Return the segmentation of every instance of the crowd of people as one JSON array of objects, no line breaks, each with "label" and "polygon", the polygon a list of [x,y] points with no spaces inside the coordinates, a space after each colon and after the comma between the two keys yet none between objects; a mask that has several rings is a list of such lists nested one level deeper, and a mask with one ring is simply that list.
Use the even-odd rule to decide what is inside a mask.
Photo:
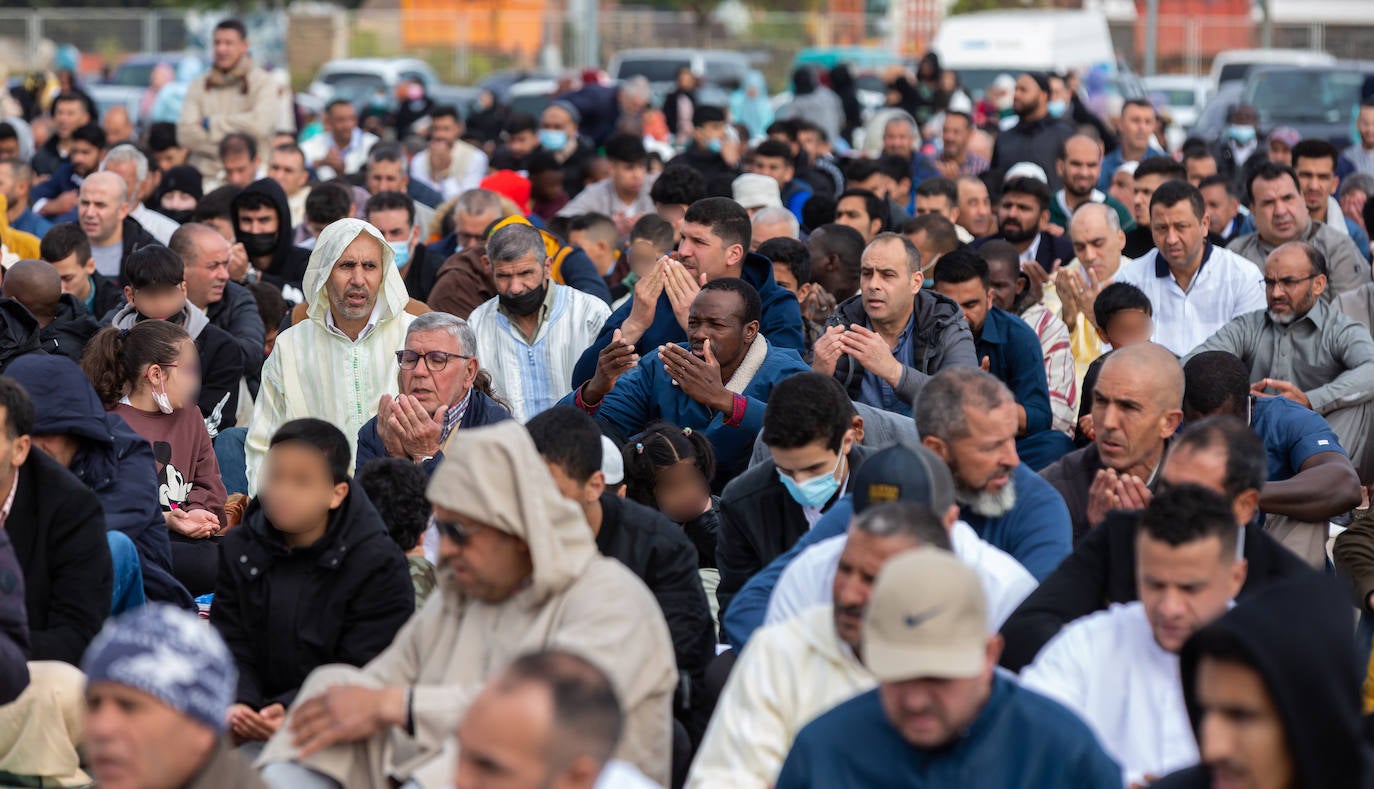
[{"label": "crowd of people", "polygon": [[1226,136],[1165,151],[1159,113],[1137,98],[1102,119],[1085,106],[1075,74],[1007,74],[975,105],[933,55],[890,83],[888,107],[865,114],[848,68],[797,71],[792,101],[774,114],[757,79],[725,107],[705,104],[689,71],[657,110],[639,80],[611,86],[586,73],[535,117],[487,103],[471,114],[431,102],[411,83],[392,118],[331,101],[313,134],[282,127],[274,81],[251,61],[245,27],[231,18],[214,28],[212,68],[187,88],[178,121],[139,128],[96,108],[74,84],[0,123],[0,785],[57,787],[836,787],[1374,787],[1374,755],[1361,714],[1374,710],[1374,680],[1361,685],[1374,637],[1374,286],[1368,244],[1374,203],[1374,96],[1358,107],[1359,138],[1350,150],[1258,125],[1252,107],[1233,107]]}]

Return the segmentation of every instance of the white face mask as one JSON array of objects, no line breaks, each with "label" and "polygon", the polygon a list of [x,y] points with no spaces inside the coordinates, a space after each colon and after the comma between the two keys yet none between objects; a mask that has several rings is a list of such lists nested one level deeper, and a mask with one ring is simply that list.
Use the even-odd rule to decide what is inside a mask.
[{"label": "white face mask", "polygon": [[164,391],[158,392],[155,388],[151,389],[151,395],[160,412],[164,414],[172,414],[174,410],[172,406],[164,385]]}]

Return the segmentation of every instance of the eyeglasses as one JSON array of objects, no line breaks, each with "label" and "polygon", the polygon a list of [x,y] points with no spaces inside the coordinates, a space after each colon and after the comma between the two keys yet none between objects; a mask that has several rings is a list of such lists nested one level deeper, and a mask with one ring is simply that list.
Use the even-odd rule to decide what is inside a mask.
[{"label": "eyeglasses", "polygon": [[454,520],[443,520],[431,514],[428,524],[436,529],[441,536],[449,540],[460,547],[466,546],[474,533],[474,530],[463,526],[461,522]]},{"label": "eyeglasses", "polygon": [[1320,275],[1318,274],[1314,274],[1303,277],[1288,277],[1280,279],[1275,279],[1266,277],[1262,279],[1267,290],[1273,290],[1276,286],[1288,291],[1305,282],[1311,280]]},{"label": "eyeglasses", "polygon": [[443,371],[451,358],[470,359],[474,357],[456,354],[439,351],[430,351],[423,354],[412,350],[395,351],[398,364],[402,370],[413,370],[423,357],[427,368],[431,372]]}]

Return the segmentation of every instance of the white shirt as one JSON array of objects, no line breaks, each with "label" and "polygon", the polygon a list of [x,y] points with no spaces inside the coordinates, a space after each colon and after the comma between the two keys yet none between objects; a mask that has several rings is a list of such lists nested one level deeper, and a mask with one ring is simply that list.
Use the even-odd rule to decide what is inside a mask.
[{"label": "white shirt", "polygon": [[[1020,604],[1037,586],[1037,582],[1023,566],[1011,556],[982,540],[968,523],[956,521],[949,533],[954,555],[976,572],[988,603],[989,633],[995,633]],[[832,587],[847,535],[838,535],[810,546],[789,564],[781,576],[770,597],[765,625],[785,621],[811,608],[833,603]]]},{"label": "white shirt", "polygon": [[1230,251],[1208,243],[1204,249],[1202,262],[1186,292],[1181,288],[1156,248],[1138,259],[1124,263],[1115,278],[1116,282],[1127,282],[1141,289],[1149,299],[1153,308],[1154,331],[1151,339],[1179,356],[1185,355],[1235,317],[1267,307],[1261,270],[1252,262]]},{"label": "white shirt", "polygon": [[457,141],[453,146],[451,155],[452,161],[448,172],[437,177],[431,170],[429,150],[425,149],[417,153],[411,160],[409,168],[410,177],[415,179],[441,193],[445,201],[449,200],[468,190],[479,188],[481,180],[486,176],[489,168],[489,159],[485,152],[463,141]]},{"label": "white shirt", "polygon": [[338,147],[332,135],[328,133],[319,134],[311,137],[300,144],[308,164],[314,168],[316,177],[319,181],[324,182],[339,176],[354,174],[365,166],[370,149],[380,140],[377,136],[355,127],[350,138],[348,145],[340,151],[340,157],[343,163],[345,172],[339,174],[331,167],[316,164]]},{"label": "white shirt", "polygon": [[621,760],[612,759],[605,764],[592,789],[661,789],[658,784],[647,777],[632,764]]},{"label": "white shirt", "polygon": [[1070,623],[1046,644],[1033,663],[1021,672],[1021,684],[1067,706],[1090,726],[1102,745],[1122,767],[1125,782],[1140,781],[1145,773],[1161,776],[1197,763],[1198,751],[1184,701],[1178,655],[1165,651],[1155,640],[1142,603],[1119,604]]},{"label": "white shirt", "polygon": [[135,209],[130,212],[129,216],[138,222],[141,227],[165,246],[170,244],[171,237],[181,225],[161,213],[148,208],[140,201]]},{"label": "white shirt", "polygon": [[1038,232],[1034,237],[1029,247],[1019,255],[1019,262],[1023,264],[1037,260],[1038,249],[1041,240],[1041,236]]}]

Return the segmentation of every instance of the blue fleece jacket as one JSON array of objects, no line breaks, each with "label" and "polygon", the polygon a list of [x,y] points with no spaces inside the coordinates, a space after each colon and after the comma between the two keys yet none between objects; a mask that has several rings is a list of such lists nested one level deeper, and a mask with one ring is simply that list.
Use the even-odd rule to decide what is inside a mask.
[{"label": "blue fleece jacket", "polygon": [[[773,277],[771,260],[750,252],[743,261],[739,278],[752,285],[758,291],[762,304],[760,331],[774,347],[794,349],[800,356],[806,352],[800,309],[795,296],[777,284]],[[642,358],[660,345],[683,342],[687,339],[673,312],[668,296],[664,293],[660,296],[652,323],[636,345],[636,351]],[[574,391],[594,375],[599,354],[610,341],[615,330],[620,328],[629,316],[633,306],[633,294],[609,316],[596,340],[581,356],[574,369],[571,386]]]},{"label": "blue fleece jacket", "polygon": [[175,603],[189,609],[193,604],[188,591],[172,576],[171,544],[159,500],[156,462],[151,445],[116,414],[106,412],[89,381],[77,365],[65,356],[30,354],[15,360],[5,372],[28,390],[35,406],[34,434],[69,435],[79,438],[82,444],[69,469],[98,496],[104,511],[107,530],[123,532],[137,547],[141,561],[146,596],[149,600]]},{"label": "blue fleece jacket", "polygon": [[776,789],[805,789],[811,787],[918,787],[932,789],[994,786],[1000,789],[1039,789],[1043,787],[1073,787],[1077,789],[1116,789],[1121,786],[1121,770],[1103,749],[1088,726],[1060,704],[1020,686],[1013,678],[1000,672],[994,674],[990,696],[972,724],[951,744],[935,750],[919,749],[907,743],[887,719],[876,689],[844,702],[809,723],[798,733],[775,785]]},{"label": "blue fleece jacket", "polygon": [[[641,359],[637,366],[623,375],[600,403],[596,413],[597,420],[617,431],[624,440],[643,430],[652,422],[661,421],[703,432],[711,443],[715,452],[717,472],[712,489],[717,490],[746,467],[761,426],[766,403],[773,387],[782,380],[810,369],[793,349],[776,347],[769,343],[766,358],[741,393],[749,401],[742,420],[736,428],[724,424],[724,415],[694,401],[673,383],[655,349]],[[574,405],[575,391],[561,400],[560,405]],[[768,342],[761,335],[756,341]]]},{"label": "blue fleece jacket", "polygon": [[[1043,581],[1072,550],[1072,527],[1067,507],[1057,491],[1024,463],[1017,466],[1011,475],[1016,491],[1016,503],[1010,511],[998,518],[986,518],[962,506],[960,516],[983,540],[1016,558],[1038,581]],[[794,546],[752,577],[731,601],[722,621],[723,635],[737,652],[741,651],[754,631],[763,624],[770,596],[782,573],[793,559],[811,545],[846,532],[853,513],[852,496],[846,495],[832,506]]]},{"label": "blue fleece jacket", "polygon": [[[485,426],[513,418],[507,410],[491,398],[479,391],[474,390],[463,418],[455,430],[461,430]],[[360,469],[364,464],[373,459],[386,457],[386,450],[377,430],[377,417],[375,415],[359,429],[355,467]],[[427,476],[432,475],[445,456],[441,451],[432,458],[420,465]]]}]

